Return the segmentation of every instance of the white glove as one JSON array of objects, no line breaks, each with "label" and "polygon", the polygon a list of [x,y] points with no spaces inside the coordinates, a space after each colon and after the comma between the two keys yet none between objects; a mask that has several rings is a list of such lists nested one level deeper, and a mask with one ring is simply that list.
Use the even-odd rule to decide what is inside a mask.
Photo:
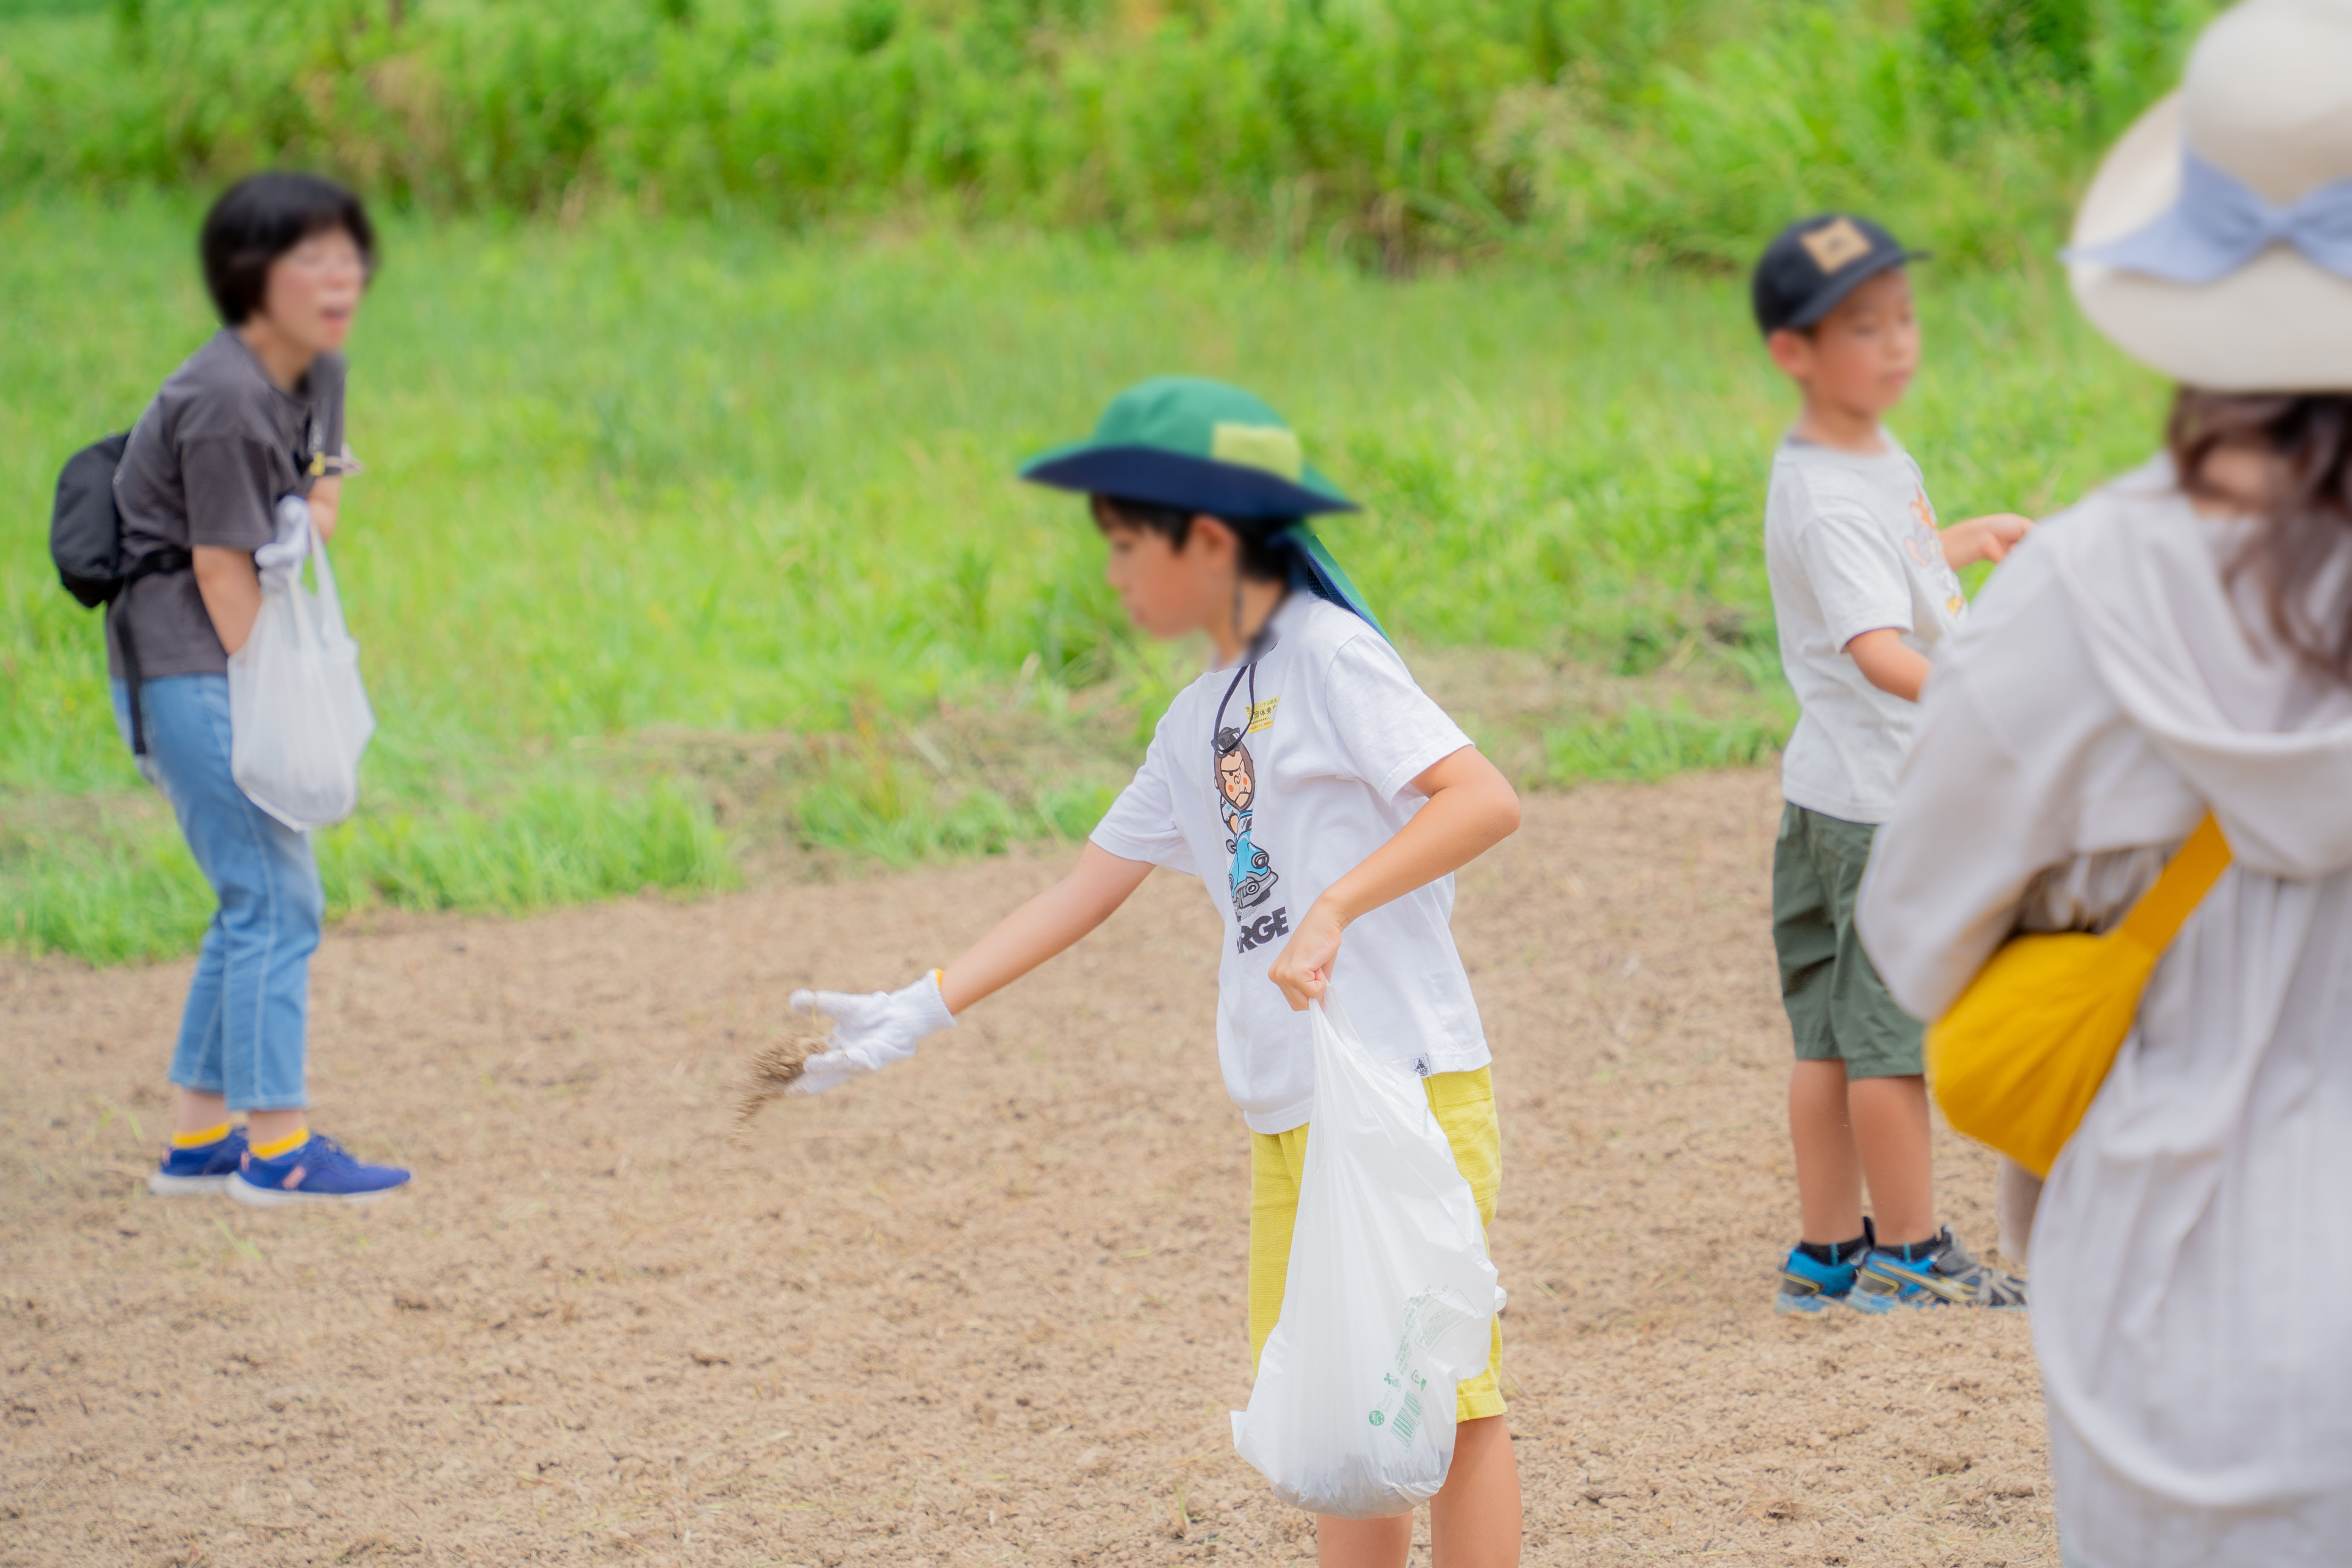
[{"label": "white glove", "polygon": [[310,509],[305,497],[290,493],[278,500],[275,511],[276,538],[254,552],[254,560],[265,590],[291,588],[299,583],[303,563],[310,552],[312,534]]},{"label": "white glove", "polygon": [[953,1027],[957,1022],[944,1002],[937,970],[897,992],[860,994],[803,990],[793,992],[789,1003],[796,1012],[824,1014],[834,1018],[835,1026],[826,1042],[830,1048],[809,1058],[787,1093],[812,1096],[890,1064],[913,1058],[919,1042],[939,1029]]}]

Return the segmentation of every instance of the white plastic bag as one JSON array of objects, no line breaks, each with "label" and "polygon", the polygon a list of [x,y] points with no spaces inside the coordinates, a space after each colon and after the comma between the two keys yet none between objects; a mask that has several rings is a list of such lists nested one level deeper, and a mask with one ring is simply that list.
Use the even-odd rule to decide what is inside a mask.
[{"label": "white plastic bag", "polygon": [[374,730],[374,718],[358,671],[358,647],[347,631],[324,544],[312,527],[309,544],[318,585],[315,595],[297,581],[265,582],[262,605],[247,641],[228,659],[232,730],[232,772],[235,781],[257,806],[289,826],[299,830],[331,825],[351,815],[357,803],[359,761]]},{"label": "white plastic bag", "polygon": [[1280,1318],[1263,1352],[1247,1410],[1232,1415],[1236,1450],[1266,1477],[1283,1500],[1320,1514],[1367,1519],[1408,1511],[1441,1489],[1453,1459],[1456,1385],[1486,1367],[1493,1316],[1503,1303],[1472,1189],[1458,1169],[1420,1080],[1405,1068],[1371,1059],[1330,996],[1310,1006],[1317,1089]]}]

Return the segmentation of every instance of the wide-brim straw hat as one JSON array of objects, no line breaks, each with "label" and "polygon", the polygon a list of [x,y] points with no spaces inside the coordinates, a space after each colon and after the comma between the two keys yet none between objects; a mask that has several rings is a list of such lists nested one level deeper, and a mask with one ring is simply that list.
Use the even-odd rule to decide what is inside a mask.
[{"label": "wide-brim straw hat", "polygon": [[2221,392],[2352,392],[2352,0],[2248,0],[2215,20],[2196,43],[2180,89],[2150,110],[2108,153],[2080,208],[2067,256],[2074,292],[2091,321],[2127,353],[2187,384]]}]

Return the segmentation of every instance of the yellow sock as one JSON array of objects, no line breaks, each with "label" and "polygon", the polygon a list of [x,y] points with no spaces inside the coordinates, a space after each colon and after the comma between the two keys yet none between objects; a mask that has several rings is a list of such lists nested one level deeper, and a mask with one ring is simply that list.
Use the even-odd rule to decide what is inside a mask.
[{"label": "yellow sock", "polygon": [[229,1122],[225,1121],[215,1127],[200,1131],[175,1132],[173,1136],[173,1146],[176,1149],[192,1149],[216,1142],[227,1137],[232,1130]]},{"label": "yellow sock", "polygon": [[255,1143],[250,1145],[250,1151],[256,1157],[263,1159],[277,1159],[297,1149],[309,1140],[310,1135],[306,1127],[299,1127],[286,1137],[268,1143]]}]

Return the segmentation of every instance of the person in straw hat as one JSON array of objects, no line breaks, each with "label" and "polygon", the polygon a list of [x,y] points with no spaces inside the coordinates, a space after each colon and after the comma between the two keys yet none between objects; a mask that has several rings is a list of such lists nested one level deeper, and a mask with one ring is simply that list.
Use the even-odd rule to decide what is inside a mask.
[{"label": "person in straw hat", "polygon": [[2164,952],[2122,1050],[2042,1191],[2030,1253],[2062,1550],[2071,1568],[2345,1562],[2352,1549],[2352,0],[2251,0],[2218,18],[2196,44],[2182,86],[2114,147],[2084,202],[2067,259],[2082,309],[2119,348],[2178,382],[2163,455],[2037,529],[1980,596],[1927,688],[1916,746],[1863,887],[1862,935],[1896,998],[1916,1016],[1939,1017],[2013,931],[2110,928],[2209,811],[2235,858]]}]

